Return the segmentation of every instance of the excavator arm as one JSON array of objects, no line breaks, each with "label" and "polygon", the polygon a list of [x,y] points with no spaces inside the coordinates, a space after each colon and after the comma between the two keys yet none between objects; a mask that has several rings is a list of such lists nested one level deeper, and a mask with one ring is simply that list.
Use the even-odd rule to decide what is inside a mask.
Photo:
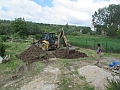
[{"label": "excavator arm", "polygon": [[60,48],[60,40],[62,36],[64,40],[67,48],[68,50],[68,52],[75,51],[75,47],[70,45],[70,44],[67,38],[64,33],[64,30],[60,31],[60,32],[58,36],[58,48]]},{"label": "excavator arm", "polygon": [[68,41],[68,40],[65,35],[63,30],[61,31],[60,32],[58,36],[58,49],[60,46],[60,40],[62,36],[65,42],[66,46],[67,47],[71,46]]}]

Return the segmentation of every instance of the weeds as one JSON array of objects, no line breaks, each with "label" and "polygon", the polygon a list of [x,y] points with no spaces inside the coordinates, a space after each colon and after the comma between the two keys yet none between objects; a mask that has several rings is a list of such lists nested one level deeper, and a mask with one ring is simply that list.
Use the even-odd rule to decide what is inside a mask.
[{"label": "weeds", "polygon": [[120,80],[113,79],[111,80],[107,79],[108,83],[107,87],[106,85],[107,90],[120,90]]},{"label": "weeds", "polygon": [[[17,88],[19,88],[22,84],[23,86],[23,84],[25,80],[29,81],[32,79],[29,77],[33,77],[35,76],[42,71],[45,65],[43,63],[39,62],[34,62],[34,63],[30,65],[30,69],[31,70],[27,71],[27,73],[23,70],[25,69],[24,65],[24,62],[17,57],[16,56],[16,55],[20,55],[20,53],[24,51],[27,46],[28,48],[29,43],[11,43],[5,42],[7,43],[3,43],[7,46],[10,46],[6,48],[6,53],[4,54],[10,54],[11,58],[10,56],[10,61],[4,64],[0,64],[0,89],[1,90],[1,87],[4,85],[9,83],[10,81],[12,84],[12,80],[13,82],[12,86],[10,85],[9,85],[4,88],[2,88],[2,90],[17,90]],[[21,77],[19,77],[17,77],[14,81],[12,78],[13,76],[17,76],[17,75]],[[20,67],[22,67],[23,65],[23,69],[20,69]],[[22,77],[23,75],[25,78]],[[16,81],[19,80],[18,82]],[[17,86],[15,85],[18,84]]]}]

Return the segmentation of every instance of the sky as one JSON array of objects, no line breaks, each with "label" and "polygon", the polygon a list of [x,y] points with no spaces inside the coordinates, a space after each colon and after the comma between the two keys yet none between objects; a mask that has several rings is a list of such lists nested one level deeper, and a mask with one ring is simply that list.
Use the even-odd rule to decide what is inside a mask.
[{"label": "sky", "polygon": [[11,20],[15,20],[15,18],[20,18],[18,17],[25,18],[26,21],[30,21],[40,23],[55,24],[64,25],[69,24],[67,25],[85,26],[91,26],[92,20],[92,16],[96,10],[97,11],[100,8],[102,8],[106,6],[109,6],[109,4],[120,4],[120,0],[0,0],[0,19]]}]

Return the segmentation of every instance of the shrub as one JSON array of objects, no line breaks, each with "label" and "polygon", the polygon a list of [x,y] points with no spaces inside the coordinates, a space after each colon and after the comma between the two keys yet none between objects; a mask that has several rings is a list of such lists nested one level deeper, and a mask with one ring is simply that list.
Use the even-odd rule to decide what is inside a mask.
[{"label": "shrub", "polygon": [[2,58],[5,54],[5,45],[2,43],[0,43],[0,56],[2,56]]},{"label": "shrub", "polygon": [[95,31],[91,31],[90,34],[91,35],[96,35],[96,32]]},{"label": "shrub", "polygon": [[36,34],[35,37],[35,39],[39,40],[41,38],[41,34]]},{"label": "shrub", "polygon": [[0,42],[2,42],[1,36],[0,38]]},{"label": "shrub", "polygon": [[7,36],[5,35],[1,35],[1,37],[2,41],[6,42],[7,38]]}]

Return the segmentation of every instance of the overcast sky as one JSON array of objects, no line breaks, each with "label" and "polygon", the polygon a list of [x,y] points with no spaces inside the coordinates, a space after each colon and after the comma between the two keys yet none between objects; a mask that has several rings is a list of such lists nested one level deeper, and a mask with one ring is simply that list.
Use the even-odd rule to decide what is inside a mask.
[{"label": "overcast sky", "polygon": [[68,23],[70,25],[87,26],[91,26],[91,19],[92,14],[100,8],[107,6],[110,4],[120,4],[120,0],[0,0],[0,19],[13,20],[16,18],[23,17],[24,17],[26,21],[29,21],[41,23],[57,24],[61,24],[64,25]]}]

